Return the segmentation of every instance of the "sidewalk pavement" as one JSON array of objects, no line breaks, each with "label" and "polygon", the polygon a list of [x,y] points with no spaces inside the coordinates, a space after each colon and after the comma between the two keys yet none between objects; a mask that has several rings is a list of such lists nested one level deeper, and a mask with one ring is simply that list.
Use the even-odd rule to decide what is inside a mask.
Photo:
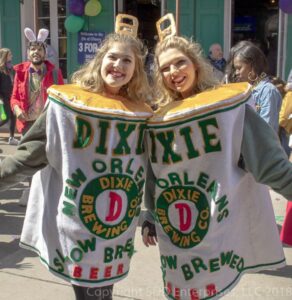
[{"label": "sidewalk pavement", "polygon": [[[23,249],[18,246],[22,226],[26,208],[18,206],[18,200],[21,195],[23,188],[27,186],[28,182],[22,182],[10,190],[0,193],[0,300],[47,300],[51,299],[62,300],[74,300],[73,290],[70,285],[49,273],[34,253]],[[132,260],[131,269],[128,277],[115,285],[113,300],[154,300],[165,299],[163,295],[159,256],[157,247],[147,248],[143,246],[140,235],[140,228],[138,228],[135,243],[136,252]],[[255,274],[244,275],[241,281],[232,292],[223,298],[227,300],[276,300],[280,299],[287,300],[292,300],[292,248],[284,247],[287,263],[287,267],[274,271],[267,271]],[[271,191],[277,224],[282,225],[285,210],[286,202],[283,198]],[[8,146],[0,133],[0,140],[1,156],[9,155],[15,150],[15,146]]]},{"label": "sidewalk pavement", "polygon": [[0,131],[1,137],[4,136],[9,133],[9,124],[8,123],[4,124],[4,125],[0,127]]}]

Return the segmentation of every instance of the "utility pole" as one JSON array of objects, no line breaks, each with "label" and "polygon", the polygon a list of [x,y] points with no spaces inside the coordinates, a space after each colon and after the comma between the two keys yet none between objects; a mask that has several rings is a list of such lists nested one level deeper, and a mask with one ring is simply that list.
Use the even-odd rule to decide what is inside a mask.
[{"label": "utility pole", "polygon": [[180,0],[176,0],[176,25],[177,35],[181,34],[180,33],[180,18],[179,14],[180,10]]}]

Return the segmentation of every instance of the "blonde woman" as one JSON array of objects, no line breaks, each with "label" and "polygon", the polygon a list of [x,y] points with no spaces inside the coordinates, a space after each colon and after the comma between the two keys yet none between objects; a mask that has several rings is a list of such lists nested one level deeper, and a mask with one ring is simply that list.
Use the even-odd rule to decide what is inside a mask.
[{"label": "blonde woman", "polygon": [[[178,36],[173,36],[165,40],[164,43],[158,43],[155,52],[156,61],[155,70],[156,86],[155,90],[159,92],[157,103],[159,107],[163,106],[177,100],[181,100],[187,97],[215,87],[215,86],[219,85],[219,82],[212,73],[212,67],[204,57],[201,46],[197,43]],[[162,63],[158,64],[158,58],[160,54],[166,52],[168,52],[174,60],[174,64],[172,65]],[[186,82],[186,83],[178,81],[180,78],[173,80],[174,75],[179,73],[179,69],[186,73],[192,73],[189,79],[185,73],[183,78]],[[167,54],[163,56],[167,57]]]},{"label": "blonde woman", "polygon": [[[79,70],[73,74],[71,81],[85,90],[96,93],[100,93],[107,96],[123,97],[133,102],[144,102],[146,99],[150,90],[146,80],[145,73],[143,65],[146,55],[146,50],[140,41],[126,34],[112,34],[108,35],[92,61],[85,65]],[[121,63],[126,70],[130,67],[129,75],[125,72],[121,72],[119,68],[114,65],[120,63]],[[131,50],[131,55],[125,55],[128,46]]]},{"label": "blonde woman", "polygon": [[2,126],[8,122],[9,122],[9,134],[8,143],[11,145],[18,145],[18,140],[14,136],[15,130],[16,118],[11,109],[10,104],[10,98],[12,93],[13,85],[13,69],[12,60],[13,56],[11,50],[7,48],[0,48],[0,99],[3,103],[6,117],[6,119],[0,121],[0,126]]},{"label": "blonde woman", "polygon": [[203,59],[198,44],[184,38],[171,34],[165,36],[160,34],[161,39],[156,48],[157,79],[160,96],[159,107],[154,116],[148,122],[149,133],[147,141],[150,163],[146,184],[145,205],[148,209],[147,219],[143,225],[143,240],[146,246],[155,245],[158,241],[163,279],[166,298],[186,300],[197,299],[218,299],[233,288],[244,273],[285,266],[285,258],[280,241],[268,190],[263,184],[268,185],[289,199],[292,200],[292,166],[287,159],[272,128],[248,105],[250,91],[248,83],[239,83],[217,86],[212,72]]},{"label": "blonde woman", "polygon": [[1,176],[1,190],[17,183],[25,176],[40,171],[34,175],[20,244],[24,247],[37,252],[43,262],[53,274],[62,278],[72,284],[77,300],[105,300],[112,299],[113,284],[127,276],[131,258],[134,252],[134,237],[139,215],[145,177],[145,171],[147,159],[143,145],[143,139],[146,126],[146,119],[152,115],[152,110],[144,102],[147,96],[147,78],[143,66],[144,52],[141,42],[132,35],[122,32],[108,35],[98,51],[94,59],[74,74],[72,78],[74,84],[52,87],[49,92],[49,103],[46,110],[24,137],[15,155],[2,161],[0,166]]}]

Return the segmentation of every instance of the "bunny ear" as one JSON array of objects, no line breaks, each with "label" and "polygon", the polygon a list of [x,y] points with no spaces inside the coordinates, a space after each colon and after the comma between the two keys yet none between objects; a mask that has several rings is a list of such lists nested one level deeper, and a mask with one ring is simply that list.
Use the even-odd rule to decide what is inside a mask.
[{"label": "bunny ear", "polygon": [[43,28],[39,30],[37,40],[38,42],[42,42],[44,43],[47,38],[49,34],[49,31],[46,29]]},{"label": "bunny ear", "polygon": [[26,27],[24,30],[24,33],[26,37],[29,41],[29,42],[33,42],[36,41],[36,37],[34,33],[30,28]]}]

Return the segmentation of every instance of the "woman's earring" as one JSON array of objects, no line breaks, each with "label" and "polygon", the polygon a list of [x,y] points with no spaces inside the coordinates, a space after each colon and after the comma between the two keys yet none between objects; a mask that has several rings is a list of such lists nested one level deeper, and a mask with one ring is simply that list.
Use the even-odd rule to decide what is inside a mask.
[{"label": "woman's earring", "polygon": [[252,72],[249,72],[248,75],[248,79],[250,82],[254,82],[258,80],[258,76],[257,74],[255,78],[252,78]]}]

